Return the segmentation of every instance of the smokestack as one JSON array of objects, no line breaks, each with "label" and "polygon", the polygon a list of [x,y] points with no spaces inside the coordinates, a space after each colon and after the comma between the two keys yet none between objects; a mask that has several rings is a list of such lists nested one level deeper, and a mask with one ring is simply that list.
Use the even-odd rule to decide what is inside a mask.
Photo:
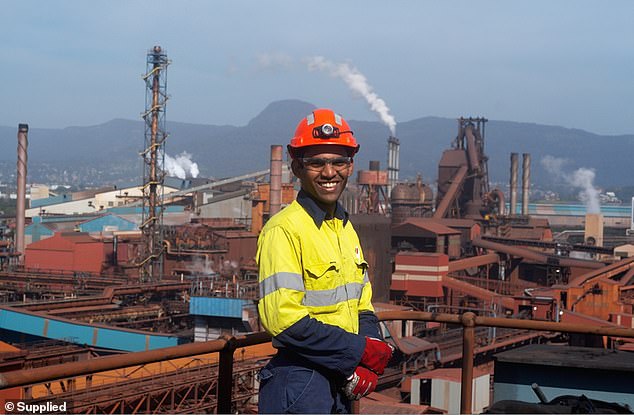
[{"label": "smokestack", "polygon": [[510,215],[515,215],[517,212],[517,193],[518,171],[518,153],[511,153],[511,160],[510,183]]},{"label": "smokestack", "polygon": [[271,145],[270,176],[270,185],[269,208],[269,217],[271,217],[275,214],[280,211],[281,207],[282,191],[282,161],[283,151],[281,145]]},{"label": "smokestack", "polygon": [[17,137],[18,141],[17,154],[17,195],[16,218],[16,232],[15,237],[16,251],[20,254],[18,262],[23,263],[24,258],[25,240],[25,217],[26,195],[27,160],[28,134],[28,124],[19,124]]},{"label": "smokestack", "polygon": [[530,154],[524,152],[523,157],[523,165],[522,188],[522,215],[528,215],[529,194],[530,180]]},{"label": "smokestack", "polygon": [[387,162],[389,192],[395,186],[398,181],[399,169],[399,148],[400,144],[398,139],[394,136],[390,136],[388,140],[388,164]]}]

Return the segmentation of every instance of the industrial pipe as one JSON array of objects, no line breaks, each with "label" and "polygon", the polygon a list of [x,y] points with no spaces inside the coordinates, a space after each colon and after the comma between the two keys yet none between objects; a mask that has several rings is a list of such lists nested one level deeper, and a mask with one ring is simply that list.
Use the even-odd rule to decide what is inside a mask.
[{"label": "industrial pipe", "polygon": [[25,218],[26,196],[27,159],[28,135],[28,124],[19,124],[17,137],[18,141],[17,154],[17,193],[16,216],[16,231],[15,236],[16,250],[19,255],[18,260],[21,265],[24,261],[25,239]]},{"label": "industrial pipe", "polygon": [[523,165],[522,188],[522,215],[528,216],[529,195],[530,179],[530,154],[524,152],[523,157]]},{"label": "industrial pipe", "polygon": [[499,252],[514,256],[532,260],[539,263],[573,267],[589,268],[594,269],[602,268],[606,265],[602,262],[587,260],[550,256],[546,254],[535,251],[529,249],[516,246],[511,246],[479,238],[475,238],[471,241],[474,246]]},{"label": "industrial pipe", "polygon": [[489,192],[491,196],[495,199],[495,201],[497,204],[498,214],[501,215],[505,215],[506,206],[505,203],[504,193],[500,190],[496,188]]},{"label": "industrial pipe", "polygon": [[510,215],[515,215],[517,212],[517,192],[518,170],[518,153],[511,153],[511,161],[510,184]]},{"label": "industrial pipe", "polygon": [[466,312],[461,317],[463,328],[462,361],[461,386],[461,395],[460,414],[468,414],[472,413],[472,394],[473,384],[475,337],[475,322],[476,314],[472,312]]},{"label": "industrial pipe", "polygon": [[437,208],[433,216],[434,219],[440,219],[444,218],[450,206],[454,201],[457,195],[458,190],[463,183],[465,179],[466,175],[468,169],[466,165],[463,165],[457,170],[456,174],[452,177],[450,186]]},{"label": "industrial pipe", "polygon": [[270,174],[269,217],[271,217],[281,210],[282,188],[282,161],[283,153],[281,145],[271,145]]}]

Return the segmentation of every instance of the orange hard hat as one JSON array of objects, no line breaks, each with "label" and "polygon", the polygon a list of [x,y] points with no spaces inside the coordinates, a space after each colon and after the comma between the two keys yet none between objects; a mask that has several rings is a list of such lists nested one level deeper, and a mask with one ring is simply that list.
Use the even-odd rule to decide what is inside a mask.
[{"label": "orange hard hat", "polygon": [[340,145],[351,149],[351,155],[356,154],[360,147],[355,138],[348,124],[340,115],[329,109],[321,108],[315,110],[299,122],[294,135],[291,139],[288,148],[291,157],[295,158],[295,151],[301,148],[317,145]]}]

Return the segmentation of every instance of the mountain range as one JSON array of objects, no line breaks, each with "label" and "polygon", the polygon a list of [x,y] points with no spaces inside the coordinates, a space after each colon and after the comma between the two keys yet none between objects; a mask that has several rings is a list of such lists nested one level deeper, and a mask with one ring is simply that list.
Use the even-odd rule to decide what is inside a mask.
[{"label": "mountain range", "polygon": [[[609,136],[594,134],[583,130],[529,123],[489,120],[485,129],[485,152],[488,156],[488,168],[491,182],[508,183],[511,152],[532,154],[532,182],[547,186],[563,181],[544,167],[542,160],[548,156],[563,163],[564,170],[569,173],[579,168],[593,169],[596,173],[595,184],[601,186],[624,186],[633,185],[632,155],[634,151],[634,135]],[[245,126],[191,124],[167,120],[166,128],[169,135],[165,144],[166,154],[173,157],[185,152],[191,154],[191,160],[198,164],[201,176],[219,178],[243,174],[268,168],[270,145],[287,143],[298,121],[315,108],[311,103],[295,100],[285,100],[271,103]],[[140,153],[144,145],[144,124],[142,120],[115,119],[95,126],[48,129],[31,126],[28,137],[28,159],[30,176],[43,165],[60,166],[68,173],[76,169],[90,169],[101,174],[104,181],[114,181],[113,170],[133,181],[142,174]],[[400,179],[412,179],[421,174],[425,182],[432,183],[437,175],[437,166],[443,150],[448,149],[457,134],[457,119],[433,117],[422,117],[397,124],[396,135],[400,142]],[[361,150],[356,159],[356,169],[367,169],[370,160],[380,160],[382,169],[386,169],[388,128],[379,122],[350,120],[349,123],[361,145]],[[0,126],[0,163],[15,169],[17,141],[17,127]],[[456,114],[465,118],[471,114]]]}]

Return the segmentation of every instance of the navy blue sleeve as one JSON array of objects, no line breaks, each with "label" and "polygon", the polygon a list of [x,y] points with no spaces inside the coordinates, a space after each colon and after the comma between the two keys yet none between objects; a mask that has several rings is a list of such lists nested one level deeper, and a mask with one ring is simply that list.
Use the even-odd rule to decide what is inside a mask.
[{"label": "navy blue sleeve", "polygon": [[311,362],[347,377],[351,375],[360,362],[365,346],[365,337],[348,332],[339,327],[322,323],[315,319],[306,316],[297,322],[274,338],[274,346],[276,342]]},{"label": "navy blue sleeve", "polygon": [[383,337],[380,331],[378,317],[372,312],[367,311],[359,313],[359,336],[365,336],[383,340]]}]

